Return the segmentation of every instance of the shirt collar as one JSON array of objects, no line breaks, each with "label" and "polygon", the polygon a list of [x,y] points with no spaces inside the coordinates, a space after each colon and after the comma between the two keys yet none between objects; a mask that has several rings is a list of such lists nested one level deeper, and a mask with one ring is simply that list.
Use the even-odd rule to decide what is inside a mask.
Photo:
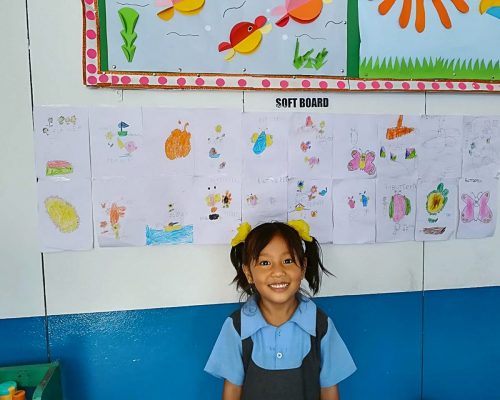
[{"label": "shirt collar", "polygon": [[[241,315],[241,340],[251,336],[259,330],[269,325],[262,315],[257,303],[257,297],[254,295],[243,305]],[[296,324],[307,333],[313,336],[316,336],[316,305],[309,299],[299,294],[299,304],[291,318],[287,323],[292,322]]]}]

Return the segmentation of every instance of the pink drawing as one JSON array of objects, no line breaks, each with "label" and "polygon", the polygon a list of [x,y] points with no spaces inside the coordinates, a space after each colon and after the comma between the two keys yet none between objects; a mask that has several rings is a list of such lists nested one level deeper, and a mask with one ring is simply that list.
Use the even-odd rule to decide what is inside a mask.
[{"label": "pink drawing", "polygon": [[461,216],[462,222],[467,223],[474,221],[479,221],[483,223],[487,223],[491,222],[493,215],[492,211],[488,204],[490,196],[490,192],[481,192],[476,196],[472,192],[471,195],[464,193],[461,197],[462,201],[466,204],[462,211]]},{"label": "pink drawing", "polygon": [[410,214],[411,210],[411,204],[410,200],[404,195],[397,193],[392,196],[391,201],[389,207],[389,217],[396,223],[402,220],[405,216]]},{"label": "pink drawing", "polygon": [[137,150],[138,148],[136,144],[132,141],[128,141],[130,142],[125,143],[125,147],[127,151],[129,154]]},{"label": "pink drawing", "polygon": [[305,157],[304,160],[309,166],[311,168],[312,168],[316,165],[318,165],[320,161],[319,157],[314,156],[312,157]]},{"label": "pink drawing", "polygon": [[353,197],[354,196],[350,196],[349,198],[348,196],[348,204],[351,209],[354,209],[355,205],[355,201]]},{"label": "pink drawing", "polygon": [[360,170],[365,172],[370,176],[376,174],[376,167],[374,163],[375,157],[375,153],[372,151],[367,151],[363,153],[357,150],[353,150],[351,153],[352,159],[348,164],[348,170],[351,171]]},{"label": "pink drawing", "polygon": [[316,197],[318,190],[317,186],[315,185],[313,185],[310,190],[310,193],[308,195],[308,200],[310,201],[316,198]]},{"label": "pink drawing", "polygon": [[306,119],[306,127],[311,127],[313,126],[313,122],[311,117],[309,116],[307,116]]}]

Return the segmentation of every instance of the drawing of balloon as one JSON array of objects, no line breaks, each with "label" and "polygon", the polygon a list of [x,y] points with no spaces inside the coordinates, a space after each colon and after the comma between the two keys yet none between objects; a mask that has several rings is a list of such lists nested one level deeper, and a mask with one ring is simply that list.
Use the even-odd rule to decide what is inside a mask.
[{"label": "drawing of balloon", "polygon": [[402,220],[404,216],[409,215],[411,211],[411,203],[409,199],[405,196],[401,194],[397,193],[391,197],[389,208],[389,216],[393,221],[397,223]]},{"label": "drawing of balloon", "polygon": [[76,230],[79,226],[79,217],[75,208],[71,204],[60,198],[56,196],[53,196],[46,198],[44,203],[47,212],[51,220],[58,229],[63,233],[70,233]]},{"label": "drawing of balloon", "polygon": [[[168,159],[173,160],[177,158],[182,158],[187,157],[191,150],[191,146],[190,142],[191,134],[186,130],[190,123],[186,122],[182,130],[178,129],[174,129],[169,136],[165,142],[165,153]],[[178,122],[181,124],[181,121]]]}]

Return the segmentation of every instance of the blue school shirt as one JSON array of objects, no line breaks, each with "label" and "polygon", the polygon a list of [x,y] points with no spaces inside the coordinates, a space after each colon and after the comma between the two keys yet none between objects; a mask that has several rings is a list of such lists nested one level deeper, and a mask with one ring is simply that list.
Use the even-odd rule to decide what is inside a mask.
[{"label": "blue school shirt", "polygon": [[[257,303],[254,295],[242,306],[241,317],[241,337],[237,332],[230,317],[226,319],[204,370],[216,377],[225,379],[236,385],[242,385],[244,381],[244,368],[242,358],[242,340],[251,337],[253,342],[252,360],[259,367],[269,370],[280,370],[298,368],[310,350],[311,344],[310,336],[316,336],[316,306],[314,302],[302,296],[296,310],[289,321],[278,327],[268,324],[263,317]],[[353,359],[330,318],[328,318],[328,326],[327,331],[321,342],[321,354],[320,387],[329,387],[337,384],[352,374],[356,369]]]}]

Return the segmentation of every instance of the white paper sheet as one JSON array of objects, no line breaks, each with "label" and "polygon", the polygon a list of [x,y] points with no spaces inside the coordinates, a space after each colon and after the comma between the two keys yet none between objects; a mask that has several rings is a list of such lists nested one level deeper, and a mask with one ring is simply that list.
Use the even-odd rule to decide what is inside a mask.
[{"label": "white paper sheet", "polygon": [[243,179],[242,188],[242,220],[250,223],[252,227],[265,222],[276,221],[287,222],[287,178],[283,177],[279,178],[248,178]]},{"label": "white paper sheet", "polygon": [[498,193],[498,179],[494,178],[462,178],[459,182],[459,220],[457,234],[457,238],[463,239],[474,238],[482,238],[491,236],[495,233],[497,217]]},{"label": "white paper sheet", "polygon": [[419,154],[420,132],[421,118],[418,116],[396,115],[385,115],[377,117],[378,123],[379,149],[378,155],[379,157],[378,167],[379,177],[384,179],[417,177],[417,158]]},{"label": "white paper sheet", "polygon": [[297,177],[306,176],[310,178],[329,178],[332,174],[332,144],[333,138],[332,117],[327,114],[316,114],[294,113],[292,116],[291,127],[288,140],[288,173],[289,177]]},{"label": "white paper sheet", "polygon": [[146,222],[145,212],[149,206],[149,200],[145,195],[145,184],[142,178],[120,178],[106,178],[93,180],[92,193],[94,208],[94,222],[97,240],[100,247],[144,246],[146,242],[145,236]]},{"label": "white paper sheet", "polygon": [[34,133],[36,172],[38,178],[58,177],[77,178],[90,178],[90,156],[89,143],[88,108],[76,107],[36,106],[34,110]]},{"label": "white paper sheet", "polygon": [[93,246],[92,202],[91,195],[91,186],[90,179],[72,179],[71,181],[39,180],[37,184],[38,198],[38,214],[41,252],[49,252],[67,250],[90,250]]},{"label": "white paper sheet", "polygon": [[145,198],[148,202],[144,206],[146,224],[145,233],[147,245],[176,244],[184,244],[193,242],[193,228],[194,218],[193,211],[194,177],[166,177],[147,180],[145,184]]},{"label": "white paper sheet", "polygon": [[331,187],[332,179],[310,179],[290,178],[288,184],[288,220],[302,219],[309,223],[311,235],[315,237],[320,243],[331,243],[333,239],[332,206]]},{"label": "white paper sheet", "polygon": [[353,179],[351,180],[334,180],[332,185],[333,207],[333,243],[340,244],[348,244],[371,243],[375,242],[376,230],[376,216],[375,209],[376,189],[375,180],[371,179]]},{"label": "white paper sheet", "polygon": [[363,179],[376,177],[379,154],[379,143],[377,129],[377,117],[369,115],[335,115],[333,119],[334,144],[333,147],[333,177],[336,179],[345,179],[358,178]]},{"label": "white paper sheet", "polygon": [[464,132],[463,155],[463,169],[462,176],[467,177],[494,177],[499,175],[500,167],[500,116],[494,117],[464,117]]},{"label": "white paper sheet", "polygon": [[462,162],[463,116],[422,116],[420,125],[419,138],[421,142],[417,159],[418,173],[419,177],[428,179],[433,178],[457,178],[461,177]]},{"label": "white paper sheet", "polygon": [[291,114],[287,113],[244,113],[242,125],[243,127],[243,172],[244,176],[257,177],[281,177],[287,175],[287,153]]},{"label": "white paper sheet", "polygon": [[147,176],[144,161],[149,155],[145,149],[142,125],[142,114],[140,108],[118,107],[96,107],[90,109],[90,132],[91,154],[92,178],[98,178],[120,176]]},{"label": "white paper sheet", "polygon": [[152,176],[175,176],[179,175],[190,176],[194,176],[194,136],[197,135],[205,136],[203,125],[203,118],[199,121],[195,110],[165,108],[151,107],[144,107],[143,110],[145,145],[146,153],[148,154],[147,169]]},{"label": "white paper sheet", "polygon": [[224,244],[229,245],[236,232],[237,228],[241,222],[241,178],[219,177],[215,178],[211,177],[196,177],[195,182],[194,213],[195,211],[194,234],[194,243],[199,244]]},{"label": "white paper sheet", "polygon": [[386,242],[409,241],[414,240],[414,236],[416,212],[416,180],[411,179],[387,180],[378,179],[376,189],[376,217],[377,221],[376,232],[376,242]]},{"label": "white paper sheet", "polygon": [[193,134],[194,161],[195,167],[195,175],[200,176],[213,176],[218,175],[241,176],[242,170],[242,141],[241,112],[228,110],[214,110],[195,111],[196,119],[193,120],[191,127]]},{"label": "white paper sheet", "polygon": [[458,221],[458,179],[452,179],[428,180],[419,179],[417,185],[417,194],[415,240],[420,241],[434,241],[451,239],[455,237]]}]

